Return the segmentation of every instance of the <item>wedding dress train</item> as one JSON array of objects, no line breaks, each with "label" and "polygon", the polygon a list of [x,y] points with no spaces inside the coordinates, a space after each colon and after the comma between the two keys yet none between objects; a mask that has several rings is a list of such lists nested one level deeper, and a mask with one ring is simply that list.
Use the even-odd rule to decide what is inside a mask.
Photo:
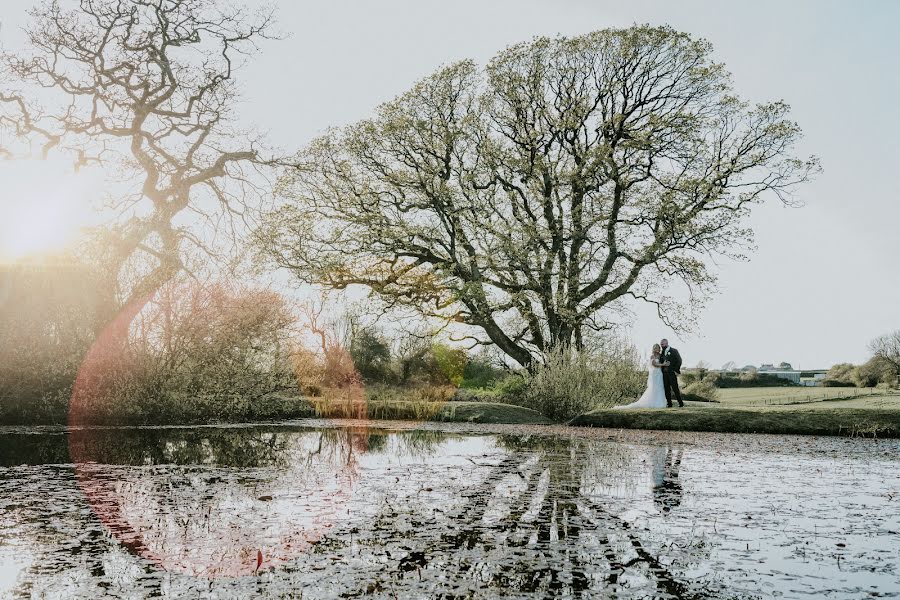
[{"label": "wedding dress train", "polygon": [[661,368],[653,365],[653,357],[651,360],[648,370],[648,380],[646,389],[642,396],[635,402],[625,405],[614,407],[618,409],[647,408],[664,408],[668,405],[665,395],[662,370]]}]

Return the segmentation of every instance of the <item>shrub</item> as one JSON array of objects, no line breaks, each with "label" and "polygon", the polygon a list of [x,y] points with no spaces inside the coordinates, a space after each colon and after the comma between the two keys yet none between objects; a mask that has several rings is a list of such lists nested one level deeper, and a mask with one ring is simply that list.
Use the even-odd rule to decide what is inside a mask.
[{"label": "shrub", "polygon": [[821,385],[824,387],[856,387],[854,383],[850,381],[845,381],[827,378],[821,381]]},{"label": "shrub", "polygon": [[497,382],[503,378],[507,371],[495,365],[490,356],[484,353],[480,353],[470,357],[465,367],[463,374],[463,379],[459,385],[462,388],[468,388],[472,389],[493,387]]},{"label": "shrub", "polygon": [[400,385],[416,387],[427,385],[446,385],[451,383],[444,369],[438,364],[431,339],[426,334],[409,334],[398,341],[394,368],[396,380]]},{"label": "shrub", "polygon": [[698,401],[716,401],[718,397],[718,389],[709,379],[692,383],[686,386],[683,391],[683,397],[685,400]]},{"label": "shrub", "polygon": [[865,363],[855,368],[851,377],[853,382],[859,387],[875,387],[880,383],[893,383],[895,379],[893,365],[888,361],[878,356],[875,356]]},{"label": "shrub", "polygon": [[86,353],[104,322],[116,309],[112,286],[99,270],[89,265],[73,261],[50,266],[38,265],[0,266],[0,423],[65,423],[73,384]]},{"label": "shrub", "polygon": [[281,296],[270,291],[244,288],[225,284],[185,285],[173,282],[163,287],[132,322],[123,340],[112,339],[100,342],[99,348],[111,347],[95,356],[79,381],[77,393],[78,421],[85,423],[131,422],[142,423],[200,422],[251,419],[267,415],[292,416],[283,412],[290,406],[282,398],[296,397],[299,391],[296,373],[303,361],[292,355],[294,318]]},{"label": "shrub", "polygon": [[494,390],[459,388],[457,388],[450,400],[454,402],[496,402],[501,401],[500,396]]},{"label": "shrub", "polygon": [[353,333],[349,347],[349,352],[356,369],[363,381],[370,383],[386,383],[392,378],[391,367],[391,354],[389,344],[378,331],[370,327],[365,327]]},{"label": "shrub", "polygon": [[575,352],[559,350],[550,353],[542,364],[536,366],[527,378],[527,384],[519,404],[537,411],[552,420],[559,421],[570,419],[597,407],[612,407],[627,399],[639,396],[646,383],[646,373],[641,373],[638,367],[636,353],[632,345],[614,339],[593,352]]},{"label": "shrub", "polygon": [[[710,381],[716,388],[741,388],[764,387],[789,387],[797,385],[793,381],[768,374],[760,374],[755,371],[749,371],[737,376],[729,374],[719,373],[709,374],[703,381]],[[689,385],[694,382],[699,381],[695,378],[690,378],[682,377],[686,384]]]},{"label": "shrub", "polygon": [[465,350],[461,348],[453,347],[439,343],[434,343],[431,350],[436,365],[447,382],[455,386],[459,386],[463,379],[466,366],[468,362],[468,356]]},{"label": "shrub", "polygon": [[366,401],[371,402],[414,402],[444,403],[452,400],[457,390],[454,386],[434,386],[430,385],[410,387],[402,387],[382,385],[368,386],[365,391]]},{"label": "shrub", "polygon": [[527,374],[521,373],[511,373],[496,382],[493,388],[504,402],[512,404],[521,404],[523,396],[528,386],[528,379]]}]

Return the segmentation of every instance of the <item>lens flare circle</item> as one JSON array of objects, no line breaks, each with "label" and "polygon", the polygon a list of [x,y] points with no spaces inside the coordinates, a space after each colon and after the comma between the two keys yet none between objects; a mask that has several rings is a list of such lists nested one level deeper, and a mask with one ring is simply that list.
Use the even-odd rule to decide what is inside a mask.
[{"label": "lens flare circle", "polygon": [[[211,578],[248,576],[287,562],[309,549],[346,514],[354,479],[352,467],[344,462],[318,464],[313,475],[313,484],[302,497],[284,498],[268,496],[253,498],[245,494],[237,499],[208,499],[206,514],[196,511],[196,505],[185,503],[187,513],[177,513],[176,503],[150,487],[141,470],[154,466],[111,465],[103,463],[101,433],[109,430],[95,426],[95,412],[111,377],[127,368],[126,347],[129,330],[135,318],[153,298],[148,296],[129,304],[104,328],[87,353],[78,373],[71,397],[68,416],[70,456],[74,465],[76,481],[91,509],[107,530],[131,553],[153,563],[166,571]],[[348,431],[353,452],[365,452],[365,443],[359,444],[360,430],[357,426],[355,433]],[[180,476],[189,497],[195,485],[184,472],[168,473],[169,478]]]}]

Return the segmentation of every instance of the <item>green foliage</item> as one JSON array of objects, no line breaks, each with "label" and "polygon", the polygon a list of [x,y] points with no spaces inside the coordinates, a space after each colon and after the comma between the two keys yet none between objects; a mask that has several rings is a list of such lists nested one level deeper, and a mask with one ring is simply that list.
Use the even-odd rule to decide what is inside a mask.
[{"label": "green foliage", "polygon": [[896,387],[900,387],[900,329],[891,333],[879,337],[872,341],[869,346],[873,356],[873,360],[877,360],[880,363],[883,373],[881,377],[882,383]]},{"label": "green foliage", "polygon": [[[761,374],[755,371],[748,371],[736,376],[732,374],[720,373],[709,373],[702,381],[707,381],[715,387],[724,389],[729,388],[775,387],[789,387],[797,385],[789,380],[765,373]],[[690,383],[697,380],[695,378],[687,382]]]},{"label": "green foliage", "polygon": [[86,353],[107,316],[116,309],[110,285],[100,273],[87,265],[73,261],[69,263],[49,266],[27,265],[0,268],[0,423],[28,423],[65,422],[73,384]]},{"label": "green foliage", "polygon": [[[65,422],[70,415],[70,398],[75,397],[78,405],[70,418],[80,423],[184,423],[296,417],[312,415],[310,405],[299,399],[297,381],[291,365],[294,320],[280,296],[271,292],[216,284],[201,287],[172,283],[161,289],[132,322],[123,339],[101,338],[95,347],[104,360],[84,362],[87,350],[95,343],[97,331],[104,329],[105,319],[85,308],[84,301],[92,298],[89,287],[79,294],[74,281],[67,291],[72,300],[49,296],[42,302],[43,283],[17,287],[18,301],[5,306],[0,332],[6,357],[1,368],[10,370],[0,374],[0,419],[4,422],[30,423]],[[80,373],[79,386],[73,389],[76,374]],[[83,274],[79,275],[88,287],[91,280]]]},{"label": "green foliage", "polygon": [[[886,357],[882,346],[876,351],[871,359],[862,365],[855,365],[848,363],[835,364],[828,372],[823,382],[824,387],[875,387],[881,385],[889,388],[898,386],[898,370],[893,361]],[[884,344],[884,340],[879,337],[880,343]]]},{"label": "green foliage", "polygon": [[470,356],[463,373],[463,378],[460,384],[460,388],[479,389],[493,387],[507,372],[507,370],[496,366],[490,357],[482,353]]},{"label": "green foliage", "polygon": [[507,402],[517,404],[521,402],[521,398],[524,394],[528,386],[529,379],[525,371],[520,373],[511,373],[496,382],[494,388]]},{"label": "green foliage", "polygon": [[702,381],[698,381],[688,384],[682,391],[685,400],[694,401],[715,401],[718,397],[718,389],[709,378]]},{"label": "green foliage", "polygon": [[646,373],[642,373],[638,366],[634,349],[626,344],[617,344],[600,352],[589,353],[558,350],[549,354],[544,363],[533,368],[526,378],[527,383],[518,403],[533,409],[555,421],[567,420],[598,407],[612,407],[627,399],[639,396],[646,383]]},{"label": "green foliage", "polygon": [[386,383],[392,380],[393,376],[391,361],[391,353],[388,341],[373,328],[367,327],[354,332],[350,341],[349,351],[357,371],[364,381],[368,383]]},{"label": "green foliage", "polygon": [[839,363],[831,367],[826,375],[823,385],[831,387],[847,387],[856,385],[853,379],[854,372],[856,368],[852,363]]},{"label": "green foliage", "polygon": [[435,343],[431,349],[436,365],[444,377],[454,386],[459,386],[463,380],[466,366],[468,362],[468,355],[464,349],[456,347],[451,347],[445,344]]},{"label": "green foliage", "polygon": [[888,361],[878,356],[875,356],[867,362],[855,368],[851,376],[852,381],[859,387],[875,387],[882,383],[887,384],[892,384],[896,382],[896,377],[893,365]]},{"label": "green foliage", "polygon": [[370,403],[387,402],[428,402],[441,403],[451,401],[457,389],[453,386],[447,385],[441,386],[431,385],[400,387],[391,385],[376,385],[367,387],[365,391],[366,401]]},{"label": "green foliage", "polygon": [[851,381],[846,381],[834,379],[827,379],[827,378],[822,381],[821,385],[824,387],[856,387],[856,384]]},{"label": "green foliage", "polygon": [[479,388],[461,388],[456,390],[451,399],[453,402],[489,402],[504,401],[502,396],[496,390]]}]

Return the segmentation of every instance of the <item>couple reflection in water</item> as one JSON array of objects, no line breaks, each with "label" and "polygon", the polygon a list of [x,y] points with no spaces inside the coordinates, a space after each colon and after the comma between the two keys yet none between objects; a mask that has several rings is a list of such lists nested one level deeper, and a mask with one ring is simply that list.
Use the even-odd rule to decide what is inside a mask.
[{"label": "couple reflection in water", "polygon": [[662,513],[666,514],[681,504],[683,491],[679,475],[683,451],[681,447],[674,448],[670,445],[655,447],[652,454],[652,488],[654,501]]}]

